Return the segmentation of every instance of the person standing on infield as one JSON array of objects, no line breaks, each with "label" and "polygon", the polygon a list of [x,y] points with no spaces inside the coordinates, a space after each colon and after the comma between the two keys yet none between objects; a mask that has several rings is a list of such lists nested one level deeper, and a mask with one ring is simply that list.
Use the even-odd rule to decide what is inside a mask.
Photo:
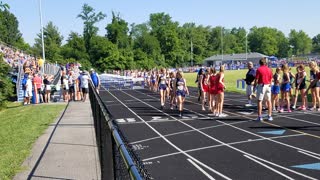
[{"label": "person standing on infield", "polygon": [[260,66],[257,70],[256,73],[256,78],[254,84],[254,89],[257,89],[258,107],[258,116],[257,121],[261,121],[263,120],[262,115],[262,101],[265,99],[267,101],[268,107],[268,121],[272,121],[273,120],[272,115],[271,93],[272,72],[268,67],[267,64],[267,60],[266,58],[262,58],[259,62]]},{"label": "person standing on infield", "polygon": [[246,94],[248,98],[248,103],[250,107],[252,104],[253,88],[253,83],[256,75],[256,71],[253,67],[253,63],[252,62],[248,62],[248,71],[246,75],[245,81],[247,86],[246,90]]}]

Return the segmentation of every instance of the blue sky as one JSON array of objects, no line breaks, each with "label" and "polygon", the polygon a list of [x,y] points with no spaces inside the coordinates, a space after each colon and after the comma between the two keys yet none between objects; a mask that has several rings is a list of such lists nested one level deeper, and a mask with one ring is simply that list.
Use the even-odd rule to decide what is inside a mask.
[{"label": "blue sky", "polygon": [[[111,21],[111,11],[119,12],[122,18],[124,18],[129,24],[134,23],[142,23],[148,21],[150,13],[163,12],[170,14],[173,20],[182,24],[186,22],[194,22],[199,25],[205,25],[216,26],[221,25],[228,28],[237,27],[244,27],[248,29],[254,26],[265,26],[277,28],[282,31],[287,35],[291,29],[302,30],[312,37],[320,33],[320,13],[319,9],[320,5],[320,0],[310,0],[306,1],[296,0],[233,0],[112,0],[42,0],[43,18],[44,25],[51,20],[57,26],[66,40],[70,31],[82,33],[83,28],[82,21],[75,17],[81,12],[81,8],[84,3],[87,3],[97,11],[101,11],[107,14],[107,18],[98,24],[100,36],[106,34],[105,25]],[[26,42],[33,44],[36,34],[40,32],[40,25],[38,0],[2,0],[11,6],[11,10],[17,17],[20,23],[19,28]]]}]

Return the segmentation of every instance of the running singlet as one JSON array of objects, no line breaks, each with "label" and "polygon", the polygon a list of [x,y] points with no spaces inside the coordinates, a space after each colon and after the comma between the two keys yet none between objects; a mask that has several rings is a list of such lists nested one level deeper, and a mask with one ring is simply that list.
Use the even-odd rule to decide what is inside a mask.
[{"label": "running singlet", "polygon": [[215,85],[216,81],[216,75],[211,75],[209,78],[210,85],[209,88],[209,93],[212,94],[217,94],[215,93],[216,87],[216,83]]},{"label": "running singlet", "polygon": [[279,74],[275,73],[273,76],[274,85],[279,85],[280,81],[279,83]]},{"label": "running singlet", "polygon": [[175,80],[175,78],[171,78],[170,81],[170,88],[173,89],[173,84]]},{"label": "running singlet", "polygon": [[205,75],[201,75],[203,76],[202,81],[202,83],[203,91],[206,92],[208,91],[208,85],[207,81],[208,77]]},{"label": "running singlet", "polygon": [[176,83],[178,91],[184,91],[184,86],[185,84],[184,79],[177,79],[177,82]]},{"label": "running singlet", "polygon": [[159,76],[159,84],[164,85],[166,84],[166,77],[162,74],[160,75]]}]

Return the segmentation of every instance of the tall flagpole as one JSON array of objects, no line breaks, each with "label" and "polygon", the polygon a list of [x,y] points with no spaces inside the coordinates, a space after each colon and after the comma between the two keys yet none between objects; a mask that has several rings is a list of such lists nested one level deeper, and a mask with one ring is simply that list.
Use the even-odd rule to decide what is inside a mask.
[{"label": "tall flagpole", "polygon": [[42,16],[42,5],[41,1],[43,0],[39,0],[39,5],[40,21],[41,30],[42,46],[42,55],[43,61],[42,68],[42,72],[44,72],[45,55],[44,39],[43,27]]}]

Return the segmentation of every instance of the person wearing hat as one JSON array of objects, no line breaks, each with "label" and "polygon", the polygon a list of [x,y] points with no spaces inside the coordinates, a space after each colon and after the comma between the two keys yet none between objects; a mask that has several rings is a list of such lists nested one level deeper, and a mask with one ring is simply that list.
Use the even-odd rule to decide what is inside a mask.
[{"label": "person wearing hat", "polygon": [[91,69],[90,71],[90,75],[92,82],[94,85],[97,92],[99,92],[100,86],[100,79],[98,75],[94,70],[95,69]]}]

